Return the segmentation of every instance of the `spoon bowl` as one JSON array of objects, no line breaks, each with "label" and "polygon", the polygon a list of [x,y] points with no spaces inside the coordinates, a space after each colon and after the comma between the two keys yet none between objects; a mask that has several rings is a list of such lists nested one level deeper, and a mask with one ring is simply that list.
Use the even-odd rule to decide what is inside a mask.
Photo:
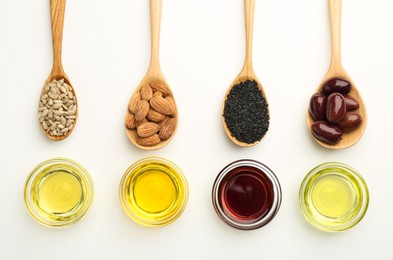
[{"label": "spoon bowl", "polygon": [[[335,150],[348,148],[354,145],[360,140],[366,129],[367,123],[367,115],[365,105],[363,100],[358,90],[353,83],[352,79],[350,77],[343,68],[339,71],[328,70],[328,72],[315,92],[320,92],[322,87],[323,83],[329,79],[337,77],[338,78],[342,78],[346,80],[351,83],[351,90],[348,94],[356,99],[359,104],[359,108],[357,111],[362,117],[363,120],[361,125],[356,129],[352,131],[347,133],[343,133],[342,140],[336,144],[332,145],[321,141],[316,138],[312,135],[314,140],[320,145],[326,148],[333,149]],[[311,134],[311,126],[315,122],[309,113],[307,111],[307,126]]]},{"label": "spoon bowl", "polygon": [[[165,140],[161,140],[158,144],[150,146],[146,146],[138,144],[138,139],[139,137],[137,133],[136,129],[128,129],[126,126],[126,133],[130,141],[137,147],[141,149],[148,150],[155,150],[159,149],[163,147],[171,141],[176,132],[176,128],[175,131],[171,136],[171,137]],[[134,94],[140,91],[143,86],[151,84],[153,82],[161,82],[165,84],[168,88],[170,90],[166,80],[160,70],[158,74],[158,72],[151,72],[149,69],[149,72],[145,75],[144,79],[140,82],[135,91]],[[176,123],[176,127],[178,124],[178,115],[172,118],[174,118]],[[127,107],[126,115],[126,119],[124,120],[127,120],[127,115],[130,113]],[[171,92],[170,96],[174,99],[172,92]],[[177,110],[176,104],[174,101],[176,112]],[[131,103],[131,99],[130,97],[130,101]]]},{"label": "spoon bowl", "polygon": [[[257,82],[258,86],[258,87],[266,101],[267,104],[268,102],[265,92],[259,80],[253,71],[243,69],[239,75],[237,76],[228,89],[225,95],[224,100],[222,106],[222,115],[224,115],[225,104],[228,95],[235,85],[239,84],[248,80],[253,80]],[[232,142],[239,146],[244,147],[249,147],[253,146],[257,144],[261,141],[264,136],[259,140],[255,142],[251,143],[242,142],[235,138],[230,131],[225,120],[225,116],[222,116],[222,121],[225,132]]]},{"label": "spoon bowl", "polygon": [[[162,0],[150,0],[151,28],[151,54],[150,65],[148,70],[144,78],[139,84],[130,99],[129,104],[132,102],[132,99],[135,94],[141,91],[142,87],[156,83],[160,83],[164,85],[168,94],[167,96],[172,98],[172,105],[174,109],[175,113],[173,117],[171,117],[174,121],[174,127],[173,132],[170,137],[164,140],[161,140],[157,143],[153,145],[141,145],[138,141],[140,137],[139,136],[136,129],[130,129],[125,127],[127,136],[132,143],[137,147],[141,149],[148,150],[155,150],[159,149],[163,147],[171,141],[176,132],[177,127],[178,123],[178,112],[175,100],[172,92],[160,68],[159,61],[159,48],[160,28],[161,16],[162,4]],[[131,112],[127,108],[125,120],[127,125],[128,116]]]},{"label": "spoon bowl", "polygon": [[62,64],[61,58],[62,46],[62,41],[64,18],[66,0],[50,0],[51,25],[52,29],[53,60],[52,70],[45,83],[42,89],[40,97],[40,102],[42,96],[47,93],[44,93],[46,86],[54,80],[59,80],[64,79],[64,83],[68,84],[70,87],[70,89],[66,91],[72,93],[72,98],[75,100],[73,105],[76,106],[76,110],[73,114],[75,117],[73,123],[73,127],[69,130],[63,135],[54,135],[50,134],[49,128],[44,129],[43,125],[40,121],[40,127],[44,134],[50,139],[54,141],[60,141],[66,138],[73,132],[78,116],[78,104],[75,91],[69,79],[66,75],[63,69]]},{"label": "spoon bowl", "polygon": [[359,108],[357,111],[363,119],[361,125],[356,129],[347,133],[343,133],[342,138],[338,143],[333,145],[325,143],[317,139],[312,133],[311,127],[314,121],[310,114],[307,111],[307,127],[313,138],[317,143],[326,148],[333,149],[344,149],[352,146],[360,140],[365,131],[367,124],[367,119],[366,108],[360,93],[356,87],[348,74],[344,69],[341,62],[341,26],[342,0],[329,0],[330,27],[331,33],[331,63],[328,71],[316,91],[316,92],[320,92],[325,81],[332,78],[341,78],[346,80],[351,83],[351,90],[348,94],[356,99],[359,104]]},{"label": "spoon bowl", "polygon": [[[259,140],[251,143],[243,142],[234,137],[228,127],[226,120],[224,116],[224,112],[228,96],[234,86],[245,81],[250,80],[256,82],[261,93],[266,102],[266,106],[268,104],[265,92],[261,84],[254,71],[252,63],[252,48],[253,28],[254,14],[255,4],[255,0],[245,0],[244,3],[245,10],[246,32],[246,55],[244,65],[241,71],[232,83],[225,94],[222,106],[222,121],[224,129],[227,135],[232,142],[239,146],[244,147],[248,147],[253,146],[259,143],[265,135],[264,132]],[[267,110],[267,118],[269,118],[269,110]]]}]

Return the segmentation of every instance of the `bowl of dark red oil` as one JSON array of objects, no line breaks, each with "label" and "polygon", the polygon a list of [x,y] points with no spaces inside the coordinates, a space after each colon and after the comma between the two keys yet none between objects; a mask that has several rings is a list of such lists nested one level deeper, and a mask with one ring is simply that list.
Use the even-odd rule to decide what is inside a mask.
[{"label": "bowl of dark red oil", "polygon": [[259,228],[269,223],[276,215],[280,207],[282,198],[281,186],[276,176],[272,170],[265,165],[257,161],[248,159],[243,159],[231,163],[222,169],[218,175],[213,185],[212,192],[212,201],[216,212],[220,219],[232,227],[242,230],[251,230]]}]

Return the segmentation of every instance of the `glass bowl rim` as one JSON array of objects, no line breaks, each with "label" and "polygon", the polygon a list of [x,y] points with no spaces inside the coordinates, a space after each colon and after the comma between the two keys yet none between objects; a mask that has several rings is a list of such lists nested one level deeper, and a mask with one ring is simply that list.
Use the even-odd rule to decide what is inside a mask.
[{"label": "glass bowl rim", "polygon": [[[369,202],[369,192],[367,184],[362,176],[356,169],[352,167],[347,164],[340,162],[331,161],[322,163],[316,166],[309,171],[303,179],[299,189],[299,204],[302,214],[311,225],[320,230],[328,232],[338,232],[347,230],[355,226],[362,220],[366,213],[368,208]],[[359,192],[361,193],[363,200],[358,202],[361,206],[355,216],[346,222],[339,226],[331,227],[327,225],[324,225],[314,218],[312,214],[309,213],[305,206],[306,202],[305,195],[307,186],[311,180],[314,175],[327,168],[334,168],[338,168],[345,171],[349,175],[355,179],[360,188]],[[348,179],[348,175],[340,174],[347,179]]]},{"label": "glass bowl rim", "polygon": [[[176,164],[169,160],[163,157],[155,156],[149,156],[140,159],[136,161],[129,166],[124,173],[120,182],[119,189],[119,197],[121,205],[126,214],[135,222],[143,226],[152,227],[159,227],[167,225],[173,222],[180,217],[180,216],[184,211],[188,202],[189,193],[189,189],[188,184],[186,177],[181,169]],[[146,219],[140,216],[128,205],[126,196],[126,192],[125,187],[128,180],[135,174],[134,170],[142,165],[147,163],[161,163],[173,169],[176,173],[178,175],[175,181],[182,184],[183,188],[183,197],[179,199],[180,207],[175,211],[171,212],[169,216],[160,218],[154,221]]]},{"label": "glass bowl rim", "polygon": [[[239,159],[228,164],[220,171],[215,180],[212,189],[212,200],[213,206],[217,214],[221,220],[230,226],[237,229],[244,230],[252,230],[260,228],[272,221],[277,214],[281,205],[282,199],[282,192],[280,183],[277,177],[273,171],[269,167],[262,163],[256,160],[250,159]],[[255,222],[251,223],[242,223],[232,219],[228,217],[224,210],[222,209],[221,204],[219,200],[219,189],[222,181],[226,175],[234,169],[243,166],[249,166],[257,169],[260,171],[271,181],[273,189],[274,199],[273,203],[267,214],[260,219]]]},{"label": "glass bowl rim", "polygon": [[[82,165],[75,161],[71,159],[63,157],[56,157],[43,161],[34,167],[34,168],[29,174],[25,184],[24,191],[24,197],[25,205],[30,215],[38,222],[43,225],[48,227],[55,228],[67,227],[72,225],[78,222],[85,217],[86,213],[90,210],[94,199],[94,187],[92,179],[89,173]],[[71,166],[76,169],[75,174],[83,180],[86,184],[86,189],[82,192],[85,196],[85,201],[81,210],[79,214],[75,215],[74,217],[64,221],[56,221],[48,219],[42,216],[35,208],[36,208],[33,202],[32,203],[31,192],[32,186],[38,174],[48,167],[58,165],[60,164],[65,164]]]}]

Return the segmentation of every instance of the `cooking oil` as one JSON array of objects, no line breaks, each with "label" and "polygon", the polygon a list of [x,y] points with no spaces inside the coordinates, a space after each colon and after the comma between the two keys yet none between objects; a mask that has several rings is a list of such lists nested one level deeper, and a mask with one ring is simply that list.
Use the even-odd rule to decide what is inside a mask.
[{"label": "cooking oil", "polygon": [[51,215],[61,214],[65,212],[69,212],[77,206],[82,198],[82,188],[79,181],[77,177],[72,174],[65,171],[55,171],[35,181],[34,185],[39,188],[36,194],[33,195],[33,199],[39,208]]},{"label": "cooking oil", "polygon": [[359,189],[355,186],[346,178],[336,174],[327,174],[324,176],[320,176],[318,180],[316,180],[311,188],[311,196],[312,204],[317,212],[323,216],[334,219],[339,219],[345,217],[350,217],[351,213],[356,211],[359,206],[356,203],[356,201],[359,196]]},{"label": "cooking oil", "polygon": [[176,184],[169,175],[157,169],[152,169],[154,170],[149,170],[140,175],[135,182],[134,193],[135,201],[138,207],[149,213],[159,213],[164,211],[169,208],[171,204],[175,202],[177,189]]},{"label": "cooking oil", "polygon": [[34,218],[44,225],[57,227],[71,224],[77,221],[84,216],[91,204],[93,189],[90,177],[84,168],[69,159],[58,158],[47,161],[36,167],[31,174],[25,186],[25,199],[26,205],[29,211]]},{"label": "cooking oil", "polygon": [[279,181],[272,170],[262,163],[254,160],[246,159],[242,159],[229,164],[221,170],[213,184],[212,193],[212,198],[213,206],[220,219],[230,226],[242,230],[251,230],[263,227],[273,220],[280,209],[282,193]]},{"label": "cooking oil", "polygon": [[120,189],[120,199],[123,207],[127,214],[135,221],[140,224],[148,226],[161,226],[166,225],[178,218],[183,211],[186,205],[188,197],[188,187],[186,179],[180,169],[175,165],[169,161],[162,158],[154,157],[150,157],[141,160],[132,165],[126,172],[121,182]]},{"label": "cooking oil", "polygon": [[346,165],[338,163],[326,163],[317,167],[310,172],[303,181],[299,196],[300,196],[300,204],[304,214],[311,224],[323,230],[330,231],[339,231],[347,229],[358,223],[362,218],[367,210],[368,202],[368,190],[364,181],[358,173],[352,168]]}]

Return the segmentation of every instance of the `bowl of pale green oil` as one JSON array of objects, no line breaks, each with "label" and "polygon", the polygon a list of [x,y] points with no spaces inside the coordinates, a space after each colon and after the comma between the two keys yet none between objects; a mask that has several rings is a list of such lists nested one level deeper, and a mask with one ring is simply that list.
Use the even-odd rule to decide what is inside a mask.
[{"label": "bowl of pale green oil", "polygon": [[299,191],[299,200],[301,211],[310,224],[321,230],[333,232],[346,230],[351,228],[361,221],[367,210],[369,202],[369,193],[366,183],[360,174],[354,169],[346,164],[335,162],[328,162],[320,165],[311,170],[304,178]]}]

